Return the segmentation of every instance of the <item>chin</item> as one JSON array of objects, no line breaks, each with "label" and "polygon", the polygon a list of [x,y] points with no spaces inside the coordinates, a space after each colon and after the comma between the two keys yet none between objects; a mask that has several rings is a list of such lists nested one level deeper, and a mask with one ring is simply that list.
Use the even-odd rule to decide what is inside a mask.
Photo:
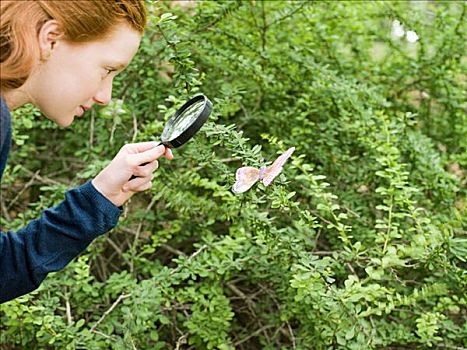
[{"label": "chin", "polygon": [[62,113],[56,110],[53,110],[49,111],[45,109],[39,108],[45,117],[59,126],[64,128],[70,126],[73,122],[75,118],[75,116],[74,111],[70,111]]},{"label": "chin", "polygon": [[74,119],[74,116],[64,117],[62,116],[58,118],[48,118],[50,119],[59,126],[65,128],[69,126],[73,123]]},{"label": "chin", "polygon": [[68,121],[61,124],[59,125],[63,127],[67,127],[69,126],[73,123],[74,119],[74,117],[71,117]]}]

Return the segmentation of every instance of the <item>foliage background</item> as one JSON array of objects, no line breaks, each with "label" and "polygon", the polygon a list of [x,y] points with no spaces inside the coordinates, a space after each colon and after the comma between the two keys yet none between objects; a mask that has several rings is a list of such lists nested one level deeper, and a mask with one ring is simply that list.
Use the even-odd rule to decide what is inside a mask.
[{"label": "foliage background", "polygon": [[[200,1],[195,4],[184,2],[148,2],[151,22],[137,57],[113,85],[115,102],[102,110],[95,109],[67,130],[58,129],[29,107],[14,112],[14,147],[2,185],[2,225],[14,231],[40,215],[41,211],[60,202],[66,190],[95,176],[126,142],[156,139],[171,113],[186,99],[201,91],[211,98],[215,109],[210,121],[193,141],[175,153],[175,161],[162,163],[151,191],[132,198],[117,228],[98,239],[82,255],[62,271],[49,276],[37,291],[0,306],[0,349],[463,349],[467,347],[466,201],[467,131],[465,93],[466,89],[465,2],[424,2]],[[298,148],[280,176],[268,189],[260,183],[240,197],[231,193],[235,170],[242,165],[263,166],[290,146]],[[391,35],[391,23],[397,20],[420,36],[416,44]]]}]

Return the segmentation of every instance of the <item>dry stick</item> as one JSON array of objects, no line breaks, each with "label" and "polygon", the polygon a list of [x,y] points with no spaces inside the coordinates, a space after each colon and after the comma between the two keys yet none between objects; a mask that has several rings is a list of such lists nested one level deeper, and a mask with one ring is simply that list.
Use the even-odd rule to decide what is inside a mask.
[{"label": "dry stick", "polygon": [[[198,250],[188,257],[187,261],[191,261],[193,259],[198,255],[209,246],[205,244],[206,245],[201,246]],[[171,275],[176,273],[183,267],[179,265],[178,267],[171,271]]]},{"label": "dry stick", "polygon": [[40,171],[41,170],[37,170],[33,175],[30,180],[26,183],[22,189],[16,196],[9,204],[6,208],[7,211],[16,203],[21,196],[33,183],[38,175]]},{"label": "dry stick", "polygon": [[122,251],[114,241],[107,236],[104,237],[106,237],[106,241],[110,244],[118,255],[124,260],[125,260],[123,256],[123,252]]},{"label": "dry stick", "polygon": [[288,13],[281,17],[265,25],[265,29],[267,29],[272,26],[292,16],[299,11],[304,7],[310,4],[308,1],[303,1],[301,6],[298,6],[294,9]]},{"label": "dry stick", "polygon": [[239,157],[230,157],[228,158],[224,158],[219,160],[219,162],[224,163],[232,162],[234,161],[238,161],[242,159]]},{"label": "dry stick", "polygon": [[133,347],[133,350],[137,350],[136,346],[135,345],[131,335],[130,336],[130,341]]},{"label": "dry stick", "polygon": [[133,133],[132,142],[134,143],[136,139],[138,132],[138,126],[137,119],[135,113],[132,114],[133,120]]},{"label": "dry stick", "polygon": [[[8,222],[11,221],[11,218],[6,208],[6,205],[0,193],[0,202],[1,208],[3,215]],[[0,191],[1,193],[1,188]]]},{"label": "dry stick", "polygon": [[[261,284],[259,284],[259,288],[263,291],[267,293],[271,298],[276,306],[277,310],[280,311],[281,309],[281,307],[274,294],[266,287]],[[280,327],[279,329],[282,334],[287,337],[288,337],[288,334]],[[285,321],[289,328],[289,332],[291,329],[290,324],[289,324],[287,320]],[[292,335],[292,339],[294,339],[293,336],[293,332]],[[293,342],[295,341],[293,340],[292,340]]]},{"label": "dry stick", "polygon": [[73,321],[71,313],[71,308],[68,297],[66,299],[66,309],[67,321],[68,325],[71,325]]},{"label": "dry stick", "polygon": [[[129,259],[125,257],[123,252],[120,248],[110,237],[106,236],[106,240],[112,247],[117,255],[131,268],[132,264],[133,263],[127,260]],[[112,256],[113,258],[113,255]]]},{"label": "dry stick", "polygon": [[350,263],[346,263],[346,265],[352,273],[356,276],[357,276],[356,272],[353,267]]},{"label": "dry stick", "polygon": [[94,137],[94,131],[95,115],[95,111],[94,108],[91,112],[90,130],[89,141],[89,147],[90,151],[93,147]]},{"label": "dry stick", "polygon": [[[47,177],[39,176],[41,175],[36,175],[36,179],[40,181],[45,184],[56,185],[69,185],[66,183],[64,183],[53,180]],[[28,169],[23,167],[21,170],[25,171],[26,173],[30,175],[34,175],[36,173],[34,173]]]},{"label": "dry stick", "polygon": [[237,295],[246,302],[247,306],[249,310],[255,318],[258,318],[255,312],[253,307],[254,303],[249,296],[246,295],[231,282],[227,283],[228,288],[230,289]]},{"label": "dry stick", "polygon": [[112,339],[112,337],[101,332],[97,330],[94,330],[94,333],[98,334],[108,339]]},{"label": "dry stick", "polygon": [[290,334],[292,341],[293,345],[293,349],[296,349],[296,341],[294,336],[293,331],[291,327],[289,322],[287,320],[286,322],[287,326],[290,333]]},{"label": "dry stick", "polygon": [[189,334],[183,334],[177,341],[176,345],[175,350],[179,350],[181,345],[184,344],[186,344],[186,339],[188,335]]},{"label": "dry stick", "polygon": [[91,332],[95,332],[98,325],[104,320],[106,316],[112,312],[113,310],[122,300],[131,296],[131,293],[127,294],[124,294],[120,295],[117,299],[112,305],[90,329]]},{"label": "dry stick", "polygon": [[171,246],[167,244],[160,244],[160,247],[164,249],[173,254],[182,256],[186,256],[187,255],[183,252],[179,250],[174,248]]},{"label": "dry stick", "polygon": [[463,347],[451,346],[450,345],[436,344],[435,346],[439,348],[453,349],[456,350],[467,350],[467,348]]},{"label": "dry stick", "polygon": [[105,265],[103,260],[99,253],[98,255],[97,253],[96,258],[99,261],[95,263],[97,271],[97,272],[101,280],[101,281],[105,281],[107,279],[107,275],[104,272],[104,267]]},{"label": "dry stick", "polygon": [[[136,246],[138,240],[140,235],[145,218],[144,218],[139,222],[135,236],[134,243],[133,241],[133,246]],[[151,210],[154,205],[159,198],[156,196],[154,196],[145,211],[147,213]]]},{"label": "dry stick", "polygon": [[[136,249],[137,243],[139,239],[140,233],[142,229],[143,223],[145,219],[144,217],[139,223],[138,226],[133,243],[130,248],[132,252],[132,258],[134,255],[134,253]],[[158,196],[154,196],[145,211],[147,213],[151,210],[154,205],[159,198]],[[130,272],[133,273],[134,269],[134,263],[133,259],[131,259],[130,264]]]},{"label": "dry stick", "polygon": [[325,256],[329,256],[333,254],[335,252],[331,251],[312,251],[311,254],[314,255]]},{"label": "dry stick", "polygon": [[[175,248],[165,243],[163,243],[158,246],[163,249],[164,249],[173,254],[182,256],[186,256],[186,254],[182,251]],[[120,230],[126,233],[132,234],[132,235],[136,236],[136,232],[133,231],[133,230],[123,227],[120,228]]]},{"label": "dry stick", "polygon": [[264,331],[270,328],[274,328],[273,327],[272,325],[267,325],[263,327],[252,333],[248,336],[245,338],[241,340],[236,342],[234,345],[234,347],[236,347],[241,344],[245,342],[251,338],[256,336],[263,332]]}]

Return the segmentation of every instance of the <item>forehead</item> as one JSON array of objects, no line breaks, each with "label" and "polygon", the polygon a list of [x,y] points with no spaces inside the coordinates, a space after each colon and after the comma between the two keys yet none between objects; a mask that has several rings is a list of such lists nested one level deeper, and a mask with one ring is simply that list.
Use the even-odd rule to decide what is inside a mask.
[{"label": "forehead", "polygon": [[107,64],[113,64],[117,69],[124,68],[130,62],[138,49],[141,39],[141,34],[126,24],[116,24],[112,31],[102,38],[94,41],[81,44],[80,46],[84,49],[91,55]]}]

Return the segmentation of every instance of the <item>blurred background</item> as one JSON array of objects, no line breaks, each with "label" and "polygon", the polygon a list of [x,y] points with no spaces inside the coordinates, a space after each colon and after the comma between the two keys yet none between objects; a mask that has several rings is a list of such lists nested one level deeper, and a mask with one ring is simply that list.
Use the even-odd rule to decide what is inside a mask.
[{"label": "blurred background", "polygon": [[[466,197],[467,137],[466,98],[466,3],[459,1],[352,2],[336,1],[147,1],[151,20],[136,58],[114,83],[113,101],[108,107],[94,109],[68,129],[56,128],[30,106],[13,112],[14,147],[1,186],[1,225],[14,231],[63,200],[65,191],[95,177],[125,143],[158,139],[166,120],[184,101],[202,91],[215,105],[209,121],[192,141],[175,152],[174,162],[161,161],[152,190],[132,198],[114,231],[97,239],[85,253],[62,271],[49,276],[37,291],[0,306],[0,349],[462,349],[467,348]],[[270,187],[258,184],[241,196],[231,192],[238,166],[267,166],[290,146],[297,150]]]}]

